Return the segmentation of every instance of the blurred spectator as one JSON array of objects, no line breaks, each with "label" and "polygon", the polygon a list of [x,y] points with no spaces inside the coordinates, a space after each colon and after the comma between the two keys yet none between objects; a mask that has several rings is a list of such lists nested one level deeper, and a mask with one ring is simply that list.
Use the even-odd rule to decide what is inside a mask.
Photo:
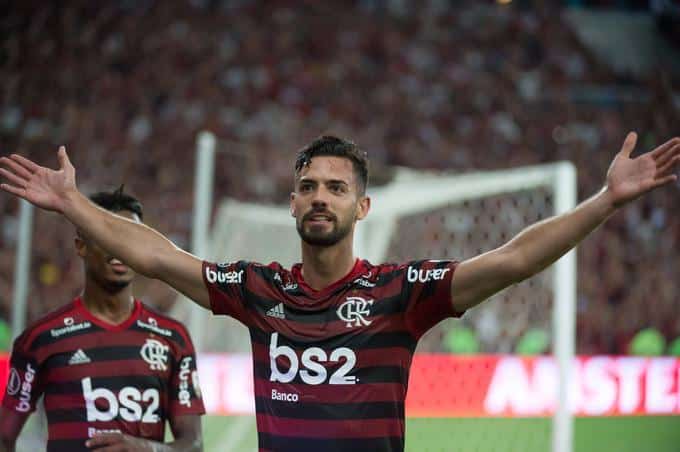
[{"label": "blurred spectator", "polygon": [[658,356],[663,355],[666,348],[666,342],[664,336],[657,330],[653,328],[645,328],[637,333],[632,340],[629,347],[629,351],[631,355],[642,356]]}]

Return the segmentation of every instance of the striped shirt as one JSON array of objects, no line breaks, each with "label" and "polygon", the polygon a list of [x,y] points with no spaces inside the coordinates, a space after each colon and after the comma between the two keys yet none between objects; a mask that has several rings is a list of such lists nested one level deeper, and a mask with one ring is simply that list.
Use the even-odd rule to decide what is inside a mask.
[{"label": "striped shirt", "polygon": [[305,284],[299,263],[288,271],[276,262],[266,266],[242,261],[225,264],[203,263],[203,278],[209,292],[212,312],[233,316],[250,329],[254,367],[254,385],[259,447],[260,451],[352,451],[391,452],[404,450],[405,413],[404,406],[412,357],[418,340],[426,331],[443,319],[461,314],[454,312],[451,299],[451,278],[458,263],[451,261],[414,261],[402,265],[386,264],[375,266],[364,260],[357,260],[353,270],[343,279],[318,292]]},{"label": "striped shirt", "polygon": [[85,308],[81,299],[77,297],[73,302],[43,317],[15,340],[10,361],[10,374],[3,402],[4,409],[19,414],[31,413],[35,408],[37,399],[43,394],[48,424],[48,451],[86,451],[85,441],[96,433],[114,431],[163,442],[165,433],[165,421],[176,416],[204,413],[197,376],[195,352],[187,331],[180,323],[152,310],[136,299],[131,316],[123,324],[111,325],[95,317]]}]

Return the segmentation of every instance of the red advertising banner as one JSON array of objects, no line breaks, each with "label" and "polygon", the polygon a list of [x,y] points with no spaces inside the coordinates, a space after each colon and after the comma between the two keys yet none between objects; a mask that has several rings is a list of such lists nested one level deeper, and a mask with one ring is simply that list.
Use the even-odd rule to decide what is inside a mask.
[{"label": "red advertising banner", "polygon": [[[505,355],[485,355],[463,356],[440,354],[416,354],[412,365],[406,411],[409,417],[533,417],[550,416],[555,408],[558,368],[552,357],[538,357],[528,358]],[[648,358],[619,356],[583,356],[574,358],[573,372],[569,380],[571,410],[578,416],[659,415],[680,415],[680,359],[669,357]],[[198,360],[199,374],[206,408],[209,413],[227,415],[254,413],[252,374],[252,364],[249,354],[202,354]],[[3,394],[8,372],[8,355],[0,355],[0,389]]]}]

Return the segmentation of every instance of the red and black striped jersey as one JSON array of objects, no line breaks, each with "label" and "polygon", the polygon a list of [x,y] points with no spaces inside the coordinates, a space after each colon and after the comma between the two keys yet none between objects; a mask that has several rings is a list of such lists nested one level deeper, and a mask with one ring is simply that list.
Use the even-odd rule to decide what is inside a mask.
[{"label": "red and black striped jersey", "polygon": [[451,298],[451,278],[458,263],[451,261],[414,261],[402,265],[386,264],[375,266],[364,260],[357,260],[353,270],[343,279],[318,292],[305,284],[299,263],[289,271],[277,263],[262,265],[242,261],[225,264],[203,263],[203,278],[210,295],[211,308],[214,313],[231,315],[250,328],[254,366],[254,386],[259,445],[260,451],[403,451],[405,423],[404,406],[412,357],[418,340],[425,332],[444,318],[460,315],[454,311]]},{"label": "red and black striped jersey", "polygon": [[165,421],[176,416],[205,413],[197,378],[195,352],[188,332],[179,322],[152,310],[136,299],[131,316],[123,324],[111,325],[93,316],[85,307],[81,299],[77,297],[74,301],[40,319],[15,340],[10,361],[10,374],[3,402],[6,412],[24,415],[33,411],[39,398],[43,394],[48,424],[48,451],[86,451],[85,441],[99,431],[115,431],[156,441],[164,441]]}]

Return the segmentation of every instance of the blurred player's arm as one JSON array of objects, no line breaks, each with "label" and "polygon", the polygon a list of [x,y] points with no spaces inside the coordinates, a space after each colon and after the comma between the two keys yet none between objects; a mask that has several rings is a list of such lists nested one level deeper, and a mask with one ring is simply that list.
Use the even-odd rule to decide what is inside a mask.
[{"label": "blurred player's arm", "polygon": [[98,433],[86,442],[86,446],[93,450],[105,452],[112,451],[157,452],[199,452],[203,450],[201,429],[200,416],[196,415],[184,415],[171,420],[171,426],[175,440],[171,443],[162,443],[148,440],[121,433]]},{"label": "blurred player's arm", "polygon": [[624,204],[655,188],[677,180],[677,176],[673,174],[680,161],[680,138],[672,139],[650,152],[633,159],[630,155],[635,145],[636,135],[632,132],[626,139],[621,150],[616,156],[608,171],[605,187],[595,195],[568,212],[542,221],[528,227],[503,246],[461,263],[454,273],[451,284],[452,298],[455,310],[461,312],[480,303],[498,291],[532,276],[546,268],[574,247]]},{"label": "blurred player's arm", "polygon": [[39,165],[19,155],[0,158],[0,175],[8,182],[0,185],[3,190],[26,200],[41,208],[61,213],[87,236],[94,240],[104,249],[139,273],[151,278],[160,279],[204,307],[209,308],[209,296],[202,279],[202,260],[180,249],[160,233],[145,225],[134,222],[99,207],[87,199],[76,187],[75,171],[63,146],[58,151],[59,167],[56,171]]},{"label": "blurred player's arm", "polygon": [[20,413],[2,406],[0,409],[0,452],[15,452],[16,441],[30,413]]}]

